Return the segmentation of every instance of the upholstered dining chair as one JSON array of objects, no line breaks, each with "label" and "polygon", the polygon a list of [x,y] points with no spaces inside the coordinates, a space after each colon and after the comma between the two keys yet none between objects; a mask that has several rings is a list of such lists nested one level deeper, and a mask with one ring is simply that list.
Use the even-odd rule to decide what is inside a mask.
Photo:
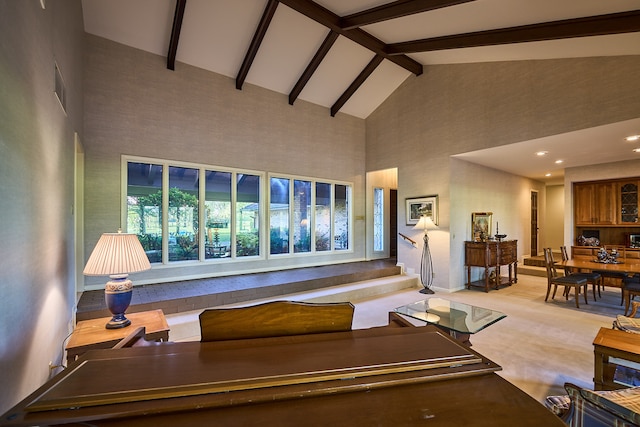
[{"label": "upholstered dining chair", "polygon": [[553,289],[552,299],[554,299],[558,286],[562,286],[565,290],[564,294],[566,299],[568,300],[569,294],[569,289],[572,288],[575,290],[575,303],[577,308],[579,308],[579,294],[582,292],[584,296],[585,304],[588,304],[587,297],[587,279],[583,277],[568,275],[570,276],[562,276],[558,274],[553,258],[552,249],[550,248],[544,248],[544,254],[548,285],[545,299],[545,303],[547,301],[552,287]]},{"label": "upholstered dining chair", "polygon": [[[602,297],[600,291],[602,283],[602,275],[597,272],[584,272],[578,271],[574,272],[569,268],[564,268],[565,276],[573,275],[574,276],[581,276],[587,279],[587,284],[591,284],[593,292],[594,300],[596,300],[596,288],[598,293],[598,297]],[[561,256],[563,261],[568,261],[569,259],[566,246],[561,246]]]},{"label": "upholstered dining chair", "polygon": [[199,316],[201,331],[201,342],[285,336],[318,333],[351,331],[354,307],[350,302],[330,303],[317,303],[286,301],[274,301],[256,305],[231,308],[209,309],[204,310]]},{"label": "upholstered dining chair", "polygon": [[640,307],[640,302],[636,301],[632,301],[632,308],[631,312],[627,316],[627,312],[623,315],[618,314],[613,322],[613,329],[621,330],[632,333],[640,334],[640,319],[636,318],[635,317]]},{"label": "upholstered dining chair", "polygon": [[[622,280],[622,292],[625,308],[624,315],[626,316],[629,311],[630,304],[632,299],[636,296],[640,296],[640,274],[635,274],[632,276],[625,276]],[[634,300],[634,305],[632,313],[630,317],[634,316],[637,309]]]}]

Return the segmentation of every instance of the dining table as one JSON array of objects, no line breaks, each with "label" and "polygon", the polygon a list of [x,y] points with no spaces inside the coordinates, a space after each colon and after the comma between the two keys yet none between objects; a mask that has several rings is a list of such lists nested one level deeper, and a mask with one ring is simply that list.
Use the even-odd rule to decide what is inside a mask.
[{"label": "dining table", "polygon": [[[571,271],[594,271],[617,274],[621,273],[628,276],[640,274],[640,259],[634,258],[623,258],[616,262],[603,262],[599,261],[594,258],[580,257],[554,263],[557,267]],[[622,291],[622,301],[625,305],[625,313],[629,311],[630,299],[629,292],[625,292],[621,281],[619,286],[616,282],[612,282],[605,285],[609,286],[620,287]]]},{"label": "dining table", "polygon": [[626,258],[620,261],[613,263],[600,262],[594,259],[586,258],[575,258],[564,261],[560,261],[555,263],[556,266],[562,268],[568,268],[572,270],[585,271],[604,271],[622,273],[629,275],[640,273],[640,259],[632,259]]}]

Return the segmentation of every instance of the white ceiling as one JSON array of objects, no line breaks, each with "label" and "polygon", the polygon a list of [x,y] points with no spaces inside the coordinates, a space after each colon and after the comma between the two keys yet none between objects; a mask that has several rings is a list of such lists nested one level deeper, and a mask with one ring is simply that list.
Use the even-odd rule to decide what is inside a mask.
[{"label": "white ceiling", "polygon": [[[478,0],[369,25],[361,28],[386,44],[420,39],[635,10],[640,9],[640,0]],[[236,79],[268,0],[187,0],[176,56],[175,72],[180,72],[180,63],[186,63]],[[553,171],[546,164],[529,160],[530,153],[543,149],[550,152],[548,159],[564,158],[566,167],[597,163],[593,160],[614,161],[633,158],[629,143],[620,142],[627,133],[640,133],[640,119],[512,145],[458,156],[466,160],[545,181],[544,173]],[[288,95],[329,32],[327,28],[280,3],[244,82]],[[86,32],[166,57],[168,52],[176,0],[82,0]],[[640,30],[634,33],[435,51],[406,55],[424,66],[439,64],[620,55],[640,55]],[[374,53],[345,37],[340,36],[300,94],[299,99],[330,108],[338,99],[373,57]],[[388,60],[383,61],[338,112],[366,119],[411,73]],[[319,4],[340,17],[391,2],[391,0],[315,0]]]}]

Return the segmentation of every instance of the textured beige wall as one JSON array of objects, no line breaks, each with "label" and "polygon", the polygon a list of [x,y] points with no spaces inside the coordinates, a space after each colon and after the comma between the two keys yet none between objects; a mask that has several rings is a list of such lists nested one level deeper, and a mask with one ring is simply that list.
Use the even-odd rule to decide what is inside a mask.
[{"label": "textured beige wall", "polygon": [[[518,258],[530,254],[530,204],[532,190],[538,192],[538,212],[546,212],[546,189],[542,182],[536,181],[456,159],[451,159],[450,201],[451,207],[450,224],[454,224],[449,234],[443,229],[441,235],[442,243],[437,247],[440,257],[450,254],[449,265],[458,267],[447,270],[445,260],[441,259],[440,267],[442,279],[435,278],[436,285],[446,289],[460,289],[466,281],[466,270],[462,267],[464,263],[464,240],[471,240],[471,212],[492,212],[491,234],[495,234],[498,222],[500,234],[507,234],[507,239],[518,241]],[[482,269],[472,269],[472,280],[481,278],[483,273]],[[539,215],[539,228],[545,229],[545,215]],[[544,235],[539,235],[539,247],[545,246]],[[505,266],[503,274],[508,273]]]},{"label": "textured beige wall", "polygon": [[[1,0],[0,5],[0,214],[2,221],[0,236],[0,288],[2,292],[0,303],[0,385],[0,414],[4,412],[45,382],[51,374],[48,363],[60,364],[64,355],[62,344],[72,325],[75,296],[73,248],[74,239],[73,172],[74,148],[74,132],[82,133],[83,112],[82,95],[82,45],[84,33],[80,0],[50,1],[44,11],[38,1]],[[54,93],[54,62],[58,64],[66,83],[67,113],[63,111]]]},{"label": "textured beige wall", "polygon": [[[418,195],[439,194],[441,244],[432,244],[436,272],[449,271],[450,277],[436,277],[436,286],[454,289],[462,285],[459,275],[463,268],[463,242],[471,212],[476,209],[471,203],[456,200],[451,184],[455,179],[463,194],[470,194],[462,187],[484,186],[481,194],[473,193],[485,210],[496,210],[493,205],[479,200],[494,200],[493,195],[503,187],[499,179],[486,184],[485,174],[474,169],[467,174],[468,163],[448,160],[452,155],[640,117],[640,56],[589,58],[427,66],[423,75],[407,79],[367,120],[367,171],[398,167],[399,219],[404,215],[403,199]],[[529,222],[528,203],[521,194],[522,186],[518,185],[517,194],[503,193],[503,197],[515,197],[527,206],[505,214],[513,215],[524,224]],[[419,258],[409,249],[399,244],[399,261],[409,268],[419,268]],[[519,254],[528,253],[528,237],[504,228],[508,235],[519,240]],[[402,221],[398,223],[400,232],[411,232]],[[538,187],[533,183],[524,183],[524,187]],[[467,176],[468,181],[460,181],[460,176]]]},{"label": "textured beige wall", "polygon": [[[300,101],[290,107],[287,96],[246,84],[242,91],[237,90],[233,79],[180,63],[176,65],[176,71],[167,70],[165,58],[138,50],[91,35],[86,35],[85,131],[86,165],[86,241],[87,257],[102,232],[116,230],[120,225],[120,207],[121,155],[126,154],[189,162],[352,182],[354,187],[354,250],[333,255],[303,256],[237,263],[231,262],[209,262],[174,268],[155,268],[148,272],[136,274],[136,283],[215,275],[364,259],[365,207],[364,201],[365,127],[364,120],[341,114],[331,118],[328,109]],[[92,284],[94,279],[89,277],[85,283]]]}]

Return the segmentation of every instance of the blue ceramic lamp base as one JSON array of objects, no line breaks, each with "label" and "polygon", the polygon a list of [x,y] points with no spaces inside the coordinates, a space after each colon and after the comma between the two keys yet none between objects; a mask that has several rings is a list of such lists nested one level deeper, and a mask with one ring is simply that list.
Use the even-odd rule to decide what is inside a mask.
[{"label": "blue ceramic lamp base", "polygon": [[107,307],[113,315],[112,319],[106,324],[106,329],[116,329],[125,327],[130,325],[131,321],[125,317],[125,312],[129,306],[132,298],[132,292],[133,286],[131,280],[127,280],[127,275],[122,275],[118,276],[110,276],[111,280],[106,284],[105,291],[105,299]]}]

